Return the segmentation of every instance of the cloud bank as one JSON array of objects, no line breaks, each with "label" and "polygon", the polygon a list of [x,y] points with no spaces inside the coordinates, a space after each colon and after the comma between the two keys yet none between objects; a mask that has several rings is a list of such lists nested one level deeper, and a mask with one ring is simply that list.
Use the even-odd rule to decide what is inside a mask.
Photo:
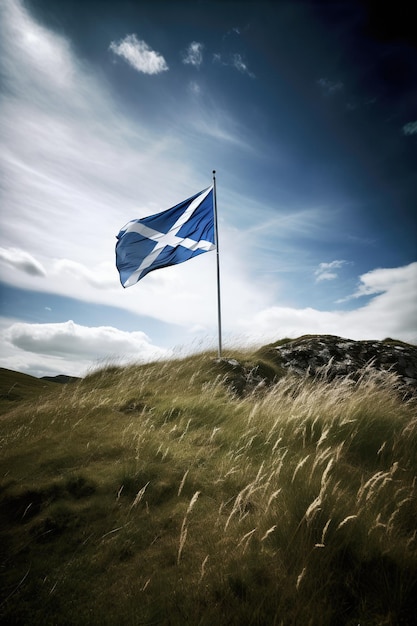
[{"label": "cloud bank", "polygon": [[303,334],[333,334],[356,340],[365,339],[382,339],[390,337],[417,344],[417,300],[415,296],[417,281],[417,262],[400,268],[380,268],[363,274],[360,278],[357,290],[349,298],[372,297],[367,304],[350,311],[322,311],[311,308],[298,309],[286,307],[273,306],[260,311],[249,320],[241,319],[239,325],[247,340],[253,342],[271,341],[284,337],[294,338]]},{"label": "cloud bank", "polygon": [[115,362],[119,364],[136,362],[142,363],[170,357],[171,351],[152,344],[144,332],[126,332],[110,326],[88,327],[77,324],[70,320],[64,323],[46,324],[33,324],[14,322],[1,330],[1,334],[6,356],[0,357],[0,364],[10,369],[14,369],[37,376],[62,373],[75,376],[82,376],[92,367],[104,361]]}]

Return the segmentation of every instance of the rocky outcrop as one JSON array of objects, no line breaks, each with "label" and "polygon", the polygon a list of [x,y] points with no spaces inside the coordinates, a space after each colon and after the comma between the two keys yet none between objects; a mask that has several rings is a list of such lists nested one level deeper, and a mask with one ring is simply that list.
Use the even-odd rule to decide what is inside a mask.
[{"label": "rocky outcrop", "polygon": [[393,372],[397,375],[399,384],[408,395],[417,395],[417,347],[403,342],[390,339],[382,341],[356,341],[330,335],[308,335],[292,340],[283,340],[260,349],[256,352],[257,361],[250,363],[241,363],[234,359],[224,359],[218,360],[226,374],[226,380],[233,391],[240,396],[271,384],[279,377],[288,373],[305,376],[324,376],[329,380],[342,376],[349,376],[354,379],[360,377],[364,367],[382,372]]},{"label": "rocky outcrop", "polygon": [[402,342],[390,340],[380,341],[355,341],[334,336],[307,336],[275,347],[282,366],[289,370],[303,375],[308,370],[313,376],[320,369],[327,367],[327,376],[331,378],[342,375],[349,375],[354,376],[357,371],[368,365],[378,370],[389,370],[395,372],[404,384],[417,386],[417,347]]}]

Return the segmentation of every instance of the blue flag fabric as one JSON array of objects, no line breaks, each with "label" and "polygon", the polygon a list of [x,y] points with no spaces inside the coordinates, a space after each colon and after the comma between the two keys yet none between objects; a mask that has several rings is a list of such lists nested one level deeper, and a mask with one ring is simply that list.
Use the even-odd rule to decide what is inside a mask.
[{"label": "blue flag fabric", "polygon": [[213,185],[188,199],[169,209],[157,214],[128,222],[121,230],[117,236],[116,253],[116,265],[120,275],[120,280],[123,287],[129,287],[136,283],[148,273],[154,270],[183,262],[202,253],[215,249],[213,193]]}]

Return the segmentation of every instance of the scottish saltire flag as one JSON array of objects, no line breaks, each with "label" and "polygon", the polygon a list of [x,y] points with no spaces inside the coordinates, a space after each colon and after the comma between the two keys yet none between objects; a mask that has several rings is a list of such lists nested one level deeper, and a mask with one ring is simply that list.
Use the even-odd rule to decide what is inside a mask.
[{"label": "scottish saltire flag", "polygon": [[116,265],[120,275],[120,280],[123,287],[129,287],[136,283],[148,273],[157,269],[184,262],[202,253],[215,249],[213,193],[213,185],[203,191],[169,209],[157,214],[128,222],[121,230],[117,236],[116,253]]}]

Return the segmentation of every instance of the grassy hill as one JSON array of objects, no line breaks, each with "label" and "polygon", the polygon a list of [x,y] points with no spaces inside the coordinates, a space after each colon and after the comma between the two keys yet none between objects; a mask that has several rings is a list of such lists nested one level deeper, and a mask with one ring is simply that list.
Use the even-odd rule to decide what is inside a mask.
[{"label": "grassy hill", "polygon": [[0,414],[6,411],[20,401],[38,397],[40,394],[53,389],[56,386],[51,382],[28,375],[3,368],[0,368]]},{"label": "grassy hill", "polygon": [[[244,396],[231,392],[231,372],[208,353],[179,360],[140,366],[106,367],[71,385],[49,385],[48,390],[8,404],[0,418],[1,439],[0,546],[0,618],[4,624],[127,625],[328,625],[415,624],[417,582],[417,421],[415,400],[403,401],[397,392],[393,373],[380,378],[367,368],[357,382],[345,377],[333,381],[280,375],[275,385]],[[241,353],[229,356],[271,371],[272,362],[255,362],[255,356]]]}]

